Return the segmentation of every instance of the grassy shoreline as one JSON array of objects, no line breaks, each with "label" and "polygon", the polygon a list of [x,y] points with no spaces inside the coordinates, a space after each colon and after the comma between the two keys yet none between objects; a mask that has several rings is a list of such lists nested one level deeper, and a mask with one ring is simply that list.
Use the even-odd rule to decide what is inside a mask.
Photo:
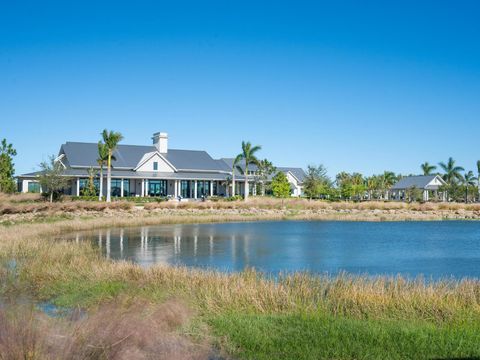
[{"label": "grassy shoreline", "polygon": [[154,211],[137,211],[102,213],[90,218],[74,217],[53,222],[16,224],[0,227],[0,262],[5,263],[15,258],[17,265],[14,278],[6,267],[1,267],[2,292],[14,294],[18,291],[26,292],[38,299],[49,300],[61,306],[86,308],[93,317],[106,304],[119,301],[132,311],[132,304],[146,302],[155,308],[175,299],[196,314],[176,331],[193,341],[192,349],[205,346],[205,342],[222,348],[226,355],[249,359],[288,358],[308,359],[319,358],[400,358],[457,357],[480,356],[480,282],[475,280],[447,281],[426,284],[419,281],[408,281],[402,278],[379,277],[374,279],[344,274],[333,278],[295,274],[282,277],[278,282],[272,282],[254,271],[228,275],[215,272],[165,266],[156,266],[146,269],[131,263],[110,261],[103,258],[88,244],[78,244],[50,240],[55,236],[65,232],[114,226],[126,226],[202,222],[299,219],[304,215],[296,213],[286,216],[280,211],[249,215],[242,213],[213,213],[209,210],[189,209],[158,209]]}]

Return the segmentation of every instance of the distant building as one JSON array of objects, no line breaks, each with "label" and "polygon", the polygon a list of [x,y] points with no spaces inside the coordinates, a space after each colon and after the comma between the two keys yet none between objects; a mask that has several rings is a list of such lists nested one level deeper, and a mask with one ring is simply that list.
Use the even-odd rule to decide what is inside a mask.
[{"label": "distant building", "polygon": [[440,191],[441,187],[447,184],[439,175],[428,175],[424,176],[407,176],[398,181],[390,190],[391,199],[404,200],[407,198],[407,192],[412,190],[417,189],[422,191],[424,201],[428,201],[432,196],[439,200],[446,201],[446,191]]},{"label": "distant building", "polygon": [[[119,145],[114,153],[115,159],[112,163],[112,196],[122,197],[127,196],[169,196],[195,199],[204,196],[224,196],[231,194],[232,164],[231,159],[213,159],[206,151],[168,149],[168,135],[164,133],[155,133],[152,138],[154,145]],[[98,143],[67,142],[61,146],[57,159],[65,168],[65,175],[72,179],[64,193],[71,195],[80,195],[83,188],[87,185],[89,168],[100,169],[97,162],[98,154]],[[285,173],[291,185],[293,196],[301,196],[303,192],[303,179],[306,173],[300,168],[289,168],[279,167],[278,170]],[[34,172],[18,176],[20,192],[39,191],[37,179],[39,172]],[[245,176],[236,170],[235,179],[235,191],[237,195],[244,195]],[[257,171],[256,167],[249,166],[249,188],[251,193],[255,194],[255,188],[253,184],[258,180],[251,171]],[[105,196],[107,191],[106,180],[106,171],[104,167],[103,191]],[[94,181],[98,190],[99,181],[98,176]]]}]

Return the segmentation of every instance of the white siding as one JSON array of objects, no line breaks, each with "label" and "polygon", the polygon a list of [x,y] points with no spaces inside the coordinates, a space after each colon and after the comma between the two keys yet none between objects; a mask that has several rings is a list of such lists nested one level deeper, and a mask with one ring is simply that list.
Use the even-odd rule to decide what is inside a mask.
[{"label": "white siding", "polygon": [[302,195],[302,188],[294,176],[289,172],[288,173],[287,171],[286,176],[293,190],[292,195],[293,196],[298,197]]},{"label": "white siding", "polygon": [[155,171],[153,166],[154,162],[158,162],[158,172],[174,172],[174,171],[170,165],[163,159],[157,154],[154,154],[151,158],[138,168],[136,171],[142,172],[143,171]]}]

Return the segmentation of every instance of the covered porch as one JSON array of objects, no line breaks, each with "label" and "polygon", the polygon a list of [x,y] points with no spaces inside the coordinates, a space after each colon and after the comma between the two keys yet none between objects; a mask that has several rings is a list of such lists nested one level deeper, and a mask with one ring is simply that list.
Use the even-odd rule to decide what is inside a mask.
[{"label": "covered porch", "polygon": [[[139,179],[135,178],[111,178],[111,196],[118,197],[168,197],[176,199],[200,199],[203,197],[208,197],[217,196],[222,197],[231,196],[232,192],[232,183],[224,180],[194,180],[146,178]],[[72,181],[71,195],[77,196],[81,196],[83,189],[87,186],[89,179],[84,177],[78,177]],[[244,180],[235,181],[235,195],[243,196],[245,187]],[[107,180],[104,176],[103,183],[102,196],[106,196],[107,192]],[[94,181],[98,194],[100,188],[98,177]],[[255,196],[256,192],[252,182],[250,188],[250,193]]]}]

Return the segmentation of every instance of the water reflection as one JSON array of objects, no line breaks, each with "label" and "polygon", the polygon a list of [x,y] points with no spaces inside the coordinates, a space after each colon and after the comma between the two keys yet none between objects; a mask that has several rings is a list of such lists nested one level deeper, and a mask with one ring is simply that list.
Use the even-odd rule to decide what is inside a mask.
[{"label": "water reflection", "polygon": [[281,271],[309,271],[317,273],[337,273],[344,270],[355,273],[382,274],[402,274],[408,276],[424,275],[435,278],[452,276],[459,277],[480,277],[480,222],[353,223],[339,222],[275,222],[146,226],[137,228],[109,229],[73,234],[72,238],[75,242],[90,241],[97,245],[106,258],[128,260],[147,266],[154,264],[173,264],[218,269],[224,271],[240,271],[250,266],[269,273],[277,273]]}]

